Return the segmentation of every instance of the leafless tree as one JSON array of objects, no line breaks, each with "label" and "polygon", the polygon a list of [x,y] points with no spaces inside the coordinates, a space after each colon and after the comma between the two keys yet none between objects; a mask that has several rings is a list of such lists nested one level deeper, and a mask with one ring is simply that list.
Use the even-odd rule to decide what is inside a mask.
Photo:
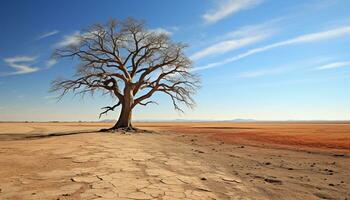
[{"label": "leafless tree", "polygon": [[77,58],[79,63],[73,80],[58,79],[52,82],[52,91],[60,91],[60,98],[70,92],[77,94],[96,93],[111,94],[115,99],[115,105],[103,107],[103,111],[100,115],[106,114],[121,105],[120,115],[116,124],[111,128],[105,130],[124,129],[134,129],[131,123],[132,115],[132,110],[138,105],[144,106],[157,102],[149,100],[155,93],[163,93],[169,96],[173,105],[176,110],[182,111],[181,104],[192,108],[195,104],[192,97],[200,85],[198,76],[191,71],[192,65],[190,60],[184,53],[185,44],[172,42],[167,34],[157,32],[147,29],[142,21],[140,21],[129,18],[123,21],[111,20],[105,24],[98,24],[91,27],[86,30],[76,38],[77,42],[65,47],[56,50],[54,54],[57,58]]}]

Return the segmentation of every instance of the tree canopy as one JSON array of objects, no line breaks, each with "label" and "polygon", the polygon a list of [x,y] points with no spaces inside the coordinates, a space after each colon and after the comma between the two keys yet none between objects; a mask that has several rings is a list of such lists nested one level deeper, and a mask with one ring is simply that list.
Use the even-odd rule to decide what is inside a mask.
[{"label": "tree canopy", "polygon": [[184,53],[185,45],[181,43],[176,43],[171,40],[167,34],[153,31],[146,28],[144,22],[129,18],[123,21],[111,20],[105,24],[96,24],[85,30],[80,35],[76,36],[76,42],[62,48],[56,50],[54,54],[55,58],[77,58],[79,62],[75,75],[73,79],[58,79],[52,82],[52,91],[61,91],[60,98],[70,92],[77,94],[81,94],[101,92],[104,94],[111,94],[116,100],[114,105],[103,107],[104,111],[99,115],[106,114],[121,105],[121,112],[117,124],[112,128],[131,128],[131,117],[133,108],[138,105],[146,106],[151,103],[156,103],[156,100],[150,100],[154,93],[162,93],[168,96],[176,110],[183,111],[183,105],[193,108],[195,104],[193,96],[199,87],[200,80],[198,76],[192,72],[192,62]]}]

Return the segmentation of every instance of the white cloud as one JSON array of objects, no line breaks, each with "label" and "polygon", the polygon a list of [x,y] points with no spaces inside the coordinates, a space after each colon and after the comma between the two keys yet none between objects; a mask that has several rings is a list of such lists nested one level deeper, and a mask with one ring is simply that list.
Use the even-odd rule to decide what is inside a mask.
[{"label": "white cloud", "polygon": [[220,54],[237,49],[244,46],[255,43],[265,38],[267,36],[263,35],[259,35],[255,36],[238,39],[235,39],[222,41],[206,48],[198,52],[197,52],[190,56],[191,59],[196,60],[200,59],[204,57]]},{"label": "white cloud", "polygon": [[[239,74],[238,73],[238,78],[252,78],[264,76],[278,75],[294,71],[299,72],[302,70],[308,70],[311,68],[315,68],[313,67],[318,66],[322,63],[326,63],[333,59],[334,58],[328,57],[323,56],[321,57],[316,57],[309,59],[305,59],[299,60],[296,62],[286,64],[278,66],[279,67],[267,68],[259,69],[243,72]],[[333,67],[331,66],[335,67],[337,66],[333,66],[333,64],[337,65],[339,65],[335,63],[331,63],[326,65],[322,65],[322,66]],[[341,62],[341,64],[345,66],[345,62]],[[350,65],[350,62],[347,62],[348,65]]]},{"label": "white cloud", "polygon": [[218,38],[218,42],[204,49],[197,52],[190,56],[191,59],[196,60],[205,57],[223,53],[237,49],[260,41],[276,33],[278,29],[278,22],[282,19],[275,19],[264,23],[245,26],[241,27],[238,29],[223,35]]},{"label": "white cloud", "polygon": [[217,8],[203,15],[203,18],[205,22],[211,24],[216,22],[224,18],[240,11],[253,8],[263,2],[261,1],[263,0],[221,0],[217,6]]},{"label": "white cloud", "polygon": [[253,35],[261,34],[265,34],[270,35],[276,32],[278,32],[277,31],[281,25],[281,22],[285,19],[283,18],[277,18],[263,23],[250,25],[245,26],[241,27],[238,29],[228,33],[224,36],[229,37],[245,37],[248,35],[255,36]]},{"label": "white cloud", "polygon": [[55,30],[50,32],[44,33],[37,38],[38,40],[42,39],[55,35],[59,33],[59,31],[57,30]]},{"label": "white cloud", "polygon": [[[70,46],[74,46],[79,45],[82,39],[89,38],[93,38],[94,36],[94,34],[98,34],[98,32],[97,31],[89,32],[82,33],[78,31],[77,31],[72,34],[68,35],[65,35],[62,40],[55,44],[54,47],[59,48]],[[154,29],[151,29],[148,31],[160,34],[172,35],[173,33],[169,30],[162,28],[158,28]]]},{"label": "white cloud", "polygon": [[337,28],[325,31],[302,35],[295,38],[275,43],[261,47],[253,49],[250,50],[246,52],[227,59],[222,61],[218,62],[211,63],[202,67],[194,68],[193,71],[197,71],[211,68],[239,60],[248,56],[253,55],[257,53],[267,51],[274,48],[290,45],[302,43],[314,42],[323,40],[332,39],[340,37],[347,35],[350,35],[350,26],[346,26],[338,28]]},{"label": "white cloud", "polygon": [[75,46],[80,44],[82,40],[83,39],[87,39],[95,37],[95,34],[98,34],[98,31],[94,31],[90,32],[81,33],[78,31],[77,31],[72,34],[63,36],[63,39],[54,45],[55,47],[60,48],[70,46]]},{"label": "white cloud", "polygon": [[270,69],[264,69],[252,71],[244,72],[238,75],[238,77],[243,78],[253,78],[263,76],[269,75],[273,75],[280,74],[287,71],[289,69],[285,68],[272,68]]},{"label": "white cloud", "polygon": [[157,29],[152,29],[148,30],[151,32],[155,32],[153,33],[159,34],[172,35],[173,33],[169,30],[162,28],[155,28]]},{"label": "white cloud", "polygon": [[35,72],[39,70],[39,68],[31,66],[31,63],[35,62],[37,58],[36,56],[17,56],[13,57],[5,58],[4,61],[6,63],[11,67],[15,69],[17,71],[4,74],[2,75],[14,75],[31,73]]},{"label": "white cloud", "polygon": [[347,62],[336,62],[330,63],[320,66],[315,69],[319,70],[323,70],[337,68],[348,66],[350,66],[350,61],[345,61]]},{"label": "white cloud", "polygon": [[74,45],[72,46],[77,45],[80,43],[81,35],[79,31],[74,32],[73,34],[64,36],[64,37],[60,42],[56,43],[55,47],[64,47]]},{"label": "white cloud", "polygon": [[55,59],[50,59],[46,61],[46,67],[49,68],[50,68],[57,63],[57,60]]}]

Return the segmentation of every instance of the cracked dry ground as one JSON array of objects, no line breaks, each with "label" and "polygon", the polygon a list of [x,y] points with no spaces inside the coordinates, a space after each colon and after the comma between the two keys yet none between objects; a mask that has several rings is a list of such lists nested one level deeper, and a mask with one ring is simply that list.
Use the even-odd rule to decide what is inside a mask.
[{"label": "cracked dry ground", "polygon": [[1,145],[1,156],[0,199],[231,199],[238,198],[250,190],[244,186],[238,178],[230,175],[226,170],[215,163],[211,163],[191,152],[191,146],[175,142],[168,135],[154,134],[139,134],[131,135],[91,133],[75,135],[54,137],[34,140],[14,141],[8,141]]},{"label": "cracked dry ground", "polygon": [[[233,144],[207,138],[204,134],[185,134],[176,123],[170,126],[174,129],[179,129],[182,133],[148,133],[136,134],[100,133],[93,132],[109,124],[87,123],[0,123],[0,199],[53,199],[57,200],[72,199],[225,199],[256,199],[260,200],[269,199],[277,200],[284,199],[292,200],[299,199],[331,199],[350,200],[350,157],[348,153],[335,156],[335,150],[331,149],[326,152],[318,151],[313,152],[272,147],[265,144],[257,146],[239,143]],[[70,133],[78,133],[84,131],[80,134],[66,135]]]}]

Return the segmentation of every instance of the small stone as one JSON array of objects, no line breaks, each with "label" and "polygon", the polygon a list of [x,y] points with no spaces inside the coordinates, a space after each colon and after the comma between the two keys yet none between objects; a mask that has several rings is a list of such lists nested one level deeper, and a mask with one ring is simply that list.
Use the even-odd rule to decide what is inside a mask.
[{"label": "small stone", "polygon": [[282,184],[282,181],[280,180],[274,179],[266,178],[264,179],[265,181],[266,182],[274,184]]},{"label": "small stone", "polygon": [[226,181],[231,182],[241,183],[241,180],[232,178],[230,177],[222,177],[222,180]]},{"label": "small stone", "polygon": [[74,177],[70,179],[74,182],[81,182],[92,183],[98,181],[99,181],[101,180],[94,176],[76,176],[78,177]]}]

